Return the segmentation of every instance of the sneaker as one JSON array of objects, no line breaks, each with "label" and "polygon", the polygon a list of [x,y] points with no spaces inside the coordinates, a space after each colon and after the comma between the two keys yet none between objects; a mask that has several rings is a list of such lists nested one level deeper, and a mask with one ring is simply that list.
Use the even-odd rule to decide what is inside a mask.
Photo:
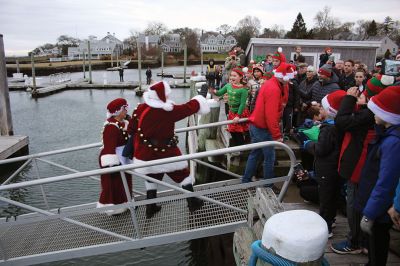
[{"label": "sneaker", "polygon": [[346,240],[338,243],[333,243],[331,244],[331,248],[335,253],[340,254],[359,254],[363,251],[362,250],[361,248],[353,248]]}]

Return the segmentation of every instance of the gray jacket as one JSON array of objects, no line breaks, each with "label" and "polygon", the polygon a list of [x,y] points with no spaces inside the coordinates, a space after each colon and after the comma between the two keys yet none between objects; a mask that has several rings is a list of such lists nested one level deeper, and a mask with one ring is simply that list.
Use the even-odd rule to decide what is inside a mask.
[{"label": "gray jacket", "polygon": [[332,71],[332,76],[329,80],[320,82],[320,86],[316,87],[314,87],[312,91],[311,100],[316,102],[321,103],[322,98],[323,98],[328,94],[332,92],[340,89],[340,88],[338,84],[339,79],[336,74]]}]

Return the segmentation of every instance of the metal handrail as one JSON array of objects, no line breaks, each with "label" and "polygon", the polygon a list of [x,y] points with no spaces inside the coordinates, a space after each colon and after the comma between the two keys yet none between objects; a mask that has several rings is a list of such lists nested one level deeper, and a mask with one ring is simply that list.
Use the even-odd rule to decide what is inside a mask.
[{"label": "metal handrail", "polygon": [[288,175],[289,177],[293,174],[296,161],[293,151],[285,144],[275,141],[266,141],[264,142],[254,143],[246,145],[225,148],[217,150],[201,152],[194,154],[190,154],[178,156],[144,162],[99,169],[64,175],[44,178],[39,180],[32,180],[19,183],[9,184],[0,186],[0,191],[4,191],[13,189],[57,182],[96,175],[110,174],[115,172],[131,170],[146,167],[159,165],[181,161],[185,161],[195,159],[211,156],[216,156],[228,153],[237,152],[261,148],[271,146],[278,146],[287,152],[291,160],[290,169]]},{"label": "metal handrail", "polygon": [[[0,165],[10,163],[41,157],[59,154],[69,152],[87,149],[103,146],[101,142],[96,142],[98,143],[94,143],[78,146],[62,149],[51,151],[44,152],[17,157],[1,160],[0,161]],[[175,130],[176,133],[180,133],[189,131],[211,127],[219,126],[224,125],[231,124],[234,122],[231,120],[227,120],[225,121],[224,121],[197,126],[188,127],[182,128]],[[243,119],[239,119],[239,123],[248,121],[248,119],[246,118],[241,118]]]}]

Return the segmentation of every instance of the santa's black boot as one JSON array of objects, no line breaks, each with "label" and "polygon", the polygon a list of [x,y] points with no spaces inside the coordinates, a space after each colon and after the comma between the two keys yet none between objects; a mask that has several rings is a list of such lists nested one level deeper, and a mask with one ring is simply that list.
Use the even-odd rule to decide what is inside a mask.
[{"label": "santa's black boot", "polygon": [[[161,206],[158,205],[154,203],[146,205],[146,218],[148,219],[152,218],[155,214],[161,210]],[[147,199],[153,199],[157,197],[157,190],[147,190]]]},{"label": "santa's black boot", "polygon": [[[187,198],[188,206],[190,212],[193,212],[199,209],[204,205],[204,201],[198,198],[192,197],[191,198]],[[194,191],[193,186],[192,184],[190,184],[182,186],[183,189],[193,192]]]}]

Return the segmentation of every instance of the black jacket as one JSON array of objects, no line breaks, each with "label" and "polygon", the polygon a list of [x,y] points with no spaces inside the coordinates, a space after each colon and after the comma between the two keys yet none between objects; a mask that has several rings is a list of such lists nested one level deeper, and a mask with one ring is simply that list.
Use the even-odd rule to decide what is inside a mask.
[{"label": "black jacket", "polygon": [[314,78],[310,80],[306,79],[302,80],[298,87],[298,92],[300,97],[300,101],[303,103],[309,104],[311,101],[312,96],[312,92],[313,90],[317,90],[319,89],[321,85],[320,84],[317,76],[314,76]]},{"label": "black jacket", "polygon": [[313,88],[312,95],[312,99],[310,100],[320,103],[323,98],[328,94],[340,89],[339,85],[338,84],[339,80],[335,73],[333,72],[332,71],[332,76],[327,80],[325,80],[321,82],[320,81],[321,85],[319,88]]},{"label": "black jacket", "polygon": [[306,149],[315,156],[314,165],[317,178],[332,176],[338,176],[338,162],[341,142],[342,140],[342,136],[335,126],[335,125],[328,123],[323,123],[320,128],[320,131],[317,142],[310,142],[306,145]]},{"label": "black jacket", "polygon": [[365,162],[368,144],[374,137],[374,126],[375,122],[374,115],[365,105],[356,111],[356,98],[347,94],[343,99],[335,119],[335,126],[344,133],[343,141],[341,149],[342,149],[339,161],[339,174],[346,179],[350,179],[354,183],[358,183],[360,176],[362,167]]},{"label": "black jacket", "polygon": [[354,87],[355,85],[355,74],[353,73],[348,76],[347,77],[344,73],[341,77],[341,79],[339,83],[340,88],[346,91],[351,87]]}]

